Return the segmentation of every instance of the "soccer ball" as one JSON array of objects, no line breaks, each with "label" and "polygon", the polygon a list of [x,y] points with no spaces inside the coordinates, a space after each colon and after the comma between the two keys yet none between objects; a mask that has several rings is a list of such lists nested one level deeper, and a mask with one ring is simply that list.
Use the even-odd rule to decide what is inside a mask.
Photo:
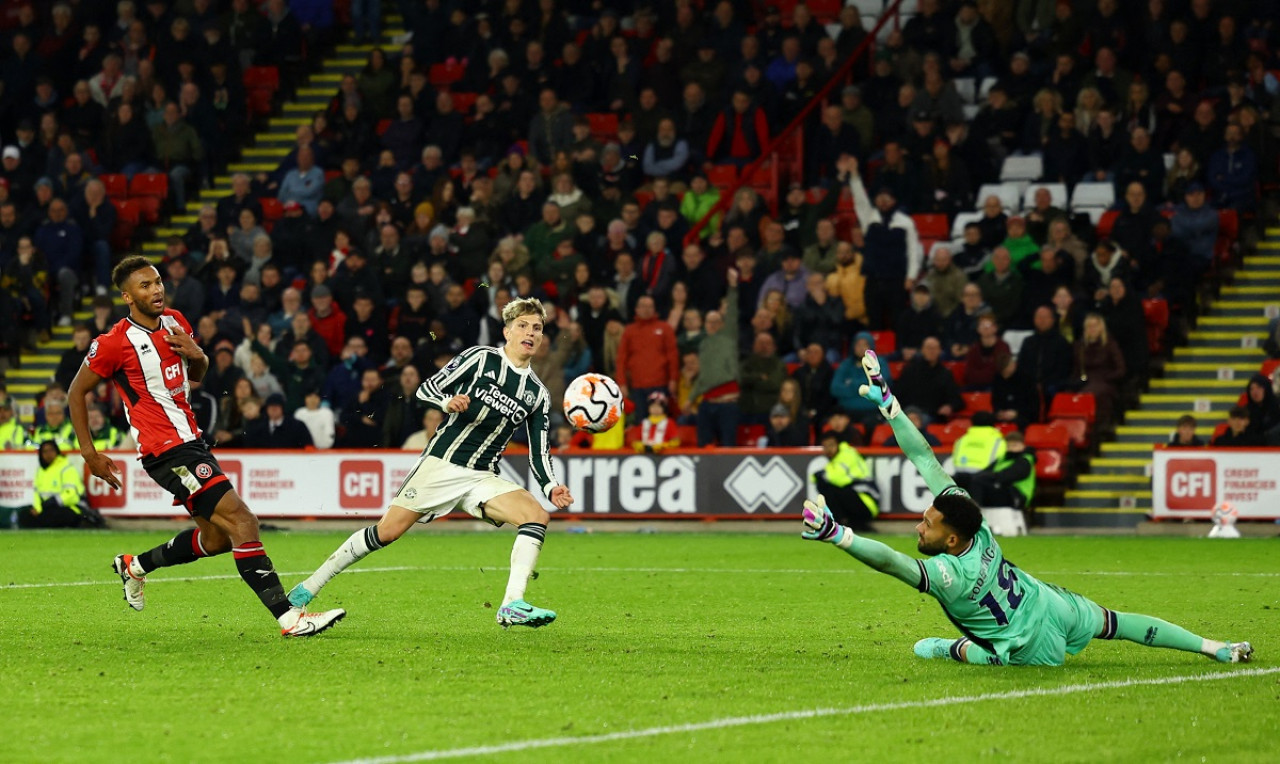
[{"label": "soccer ball", "polygon": [[624,403],[621,391],[617,383],[611,378],[603,374],[587,373],[576,378],[567,386],[563,402],[564,412],[569,423],[577,429],[595,433],[605,432],[614,426],[622,416]]}]

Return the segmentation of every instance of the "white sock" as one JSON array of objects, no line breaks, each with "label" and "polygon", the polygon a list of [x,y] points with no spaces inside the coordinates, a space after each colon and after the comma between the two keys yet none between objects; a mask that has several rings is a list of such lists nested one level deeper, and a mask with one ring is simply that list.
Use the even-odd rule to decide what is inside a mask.
[{"label": "white sock", "polygon": [[140,579],[145,577],[146,572],[140,564],[138,556],[134,556],[131,560],[128,567],[131,574],[136,578]]},{"label": "white sock", "polygon": [[334,577],[372,552],[384,547],[377,534],[377,526],[370,526],[354,533],[309,577],[301,584],[314,596]]},{"label": "white sock", "polygon": [[1206,639],[1202,639],[1202,645],[1200,649],[1201,653],[1212,657],[1216,657],[1218,650],[1228,646],[1227,642]]},{"label": "white sock", "polygon": [[523,600],[528,581],[536,565],[546,532],[546,526],[540,523],[527,523],[520,525],[511,553],[509,579],[503,601],[503,607],[513,601]]}]

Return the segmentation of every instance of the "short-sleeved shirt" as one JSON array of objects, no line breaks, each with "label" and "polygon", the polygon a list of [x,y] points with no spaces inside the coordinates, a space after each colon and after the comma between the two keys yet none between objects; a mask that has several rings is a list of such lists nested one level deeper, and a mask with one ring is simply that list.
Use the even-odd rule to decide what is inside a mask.
[{"label": "short-sleeved shirt", "polygon": [[943,554],[918,562],[921,574],[919,590],[936,598],[949,618],[963,634],[1005,663],[1023,646],[1034,642],[1039,631],[1049,626],[1041,601],[1046,585],[1007,560],[987,525],[983,524],[964,552],[957,555]]},{"label": "short-sleeved shirt", "polygon": [[93,372],[115,384],[123,400],[131,430],[141,456],[154,456],[199,438],[201,433],[188,400],[189,391],[187,362],[163,338],[179,327],[192,334],[191,326],[179,312],[167,308],[161,316],[158,328],[154,332],[127,317],[93,341],[84,362]]}]

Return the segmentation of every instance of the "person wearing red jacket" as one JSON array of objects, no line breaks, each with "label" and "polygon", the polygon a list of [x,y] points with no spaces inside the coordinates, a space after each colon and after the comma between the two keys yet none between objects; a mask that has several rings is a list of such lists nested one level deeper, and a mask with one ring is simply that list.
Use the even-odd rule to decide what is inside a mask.
[{"label": "person wearing red jacket", "polygon": [[734,164],[740,169],[759,156],[762,148],[768,145],[770,139],[767,118],[763,110],[753,103],[750,95],[745,90],[738,90],[733,93],[730,107],[724,110],[715,120],[708,140],[707,153],[708,160],[717,164]]},{"label": "person wearing red jacket", "polygon": [[646,294],[637,301],[633,321],[624,330],[618,347],[616,376],[623,395],[631,398],[638,410],[645,412],[649,395],[657,391],[673,396],[679,371],[679,362],[674,329],[664,320],[657,316],[654,299]]},{"label": "person wearing red jacket", "polygon": [[347,319],[346,315],[334,301],[331,290],[326,284],[320,284],[313,288],[311,295],[312,308],[308,312],[308,316],[316,333],[323,338],[331,357],[336,358],[340,356],[345,342],[345,326]]}]

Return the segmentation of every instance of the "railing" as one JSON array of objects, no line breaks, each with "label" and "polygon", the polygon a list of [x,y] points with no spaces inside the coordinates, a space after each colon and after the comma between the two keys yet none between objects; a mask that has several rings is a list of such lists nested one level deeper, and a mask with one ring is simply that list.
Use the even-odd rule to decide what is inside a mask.
[{"label": "railing", "polygon": [[887,24],[892,22],[897,29],[901,0],[894,0],[882,12],[876,24],[849,57],[807,105],[784,129],[780,131],[751,163],[742,169],[728,193],[722,194],[719,200],[691,229],[685,238],[685,245],[698,241],[701,231],[715,216],[723,213],[731,206],[733,198],[741,187],[750,185],[758,170],[768,161],[775,161],[778,150],[786,141],[791,140],[795,131],[801,128],[818,104],[825,102],[833,89],[847,80],[855,64],[867,54],[868,50],[875,46],[878,33]]}]

